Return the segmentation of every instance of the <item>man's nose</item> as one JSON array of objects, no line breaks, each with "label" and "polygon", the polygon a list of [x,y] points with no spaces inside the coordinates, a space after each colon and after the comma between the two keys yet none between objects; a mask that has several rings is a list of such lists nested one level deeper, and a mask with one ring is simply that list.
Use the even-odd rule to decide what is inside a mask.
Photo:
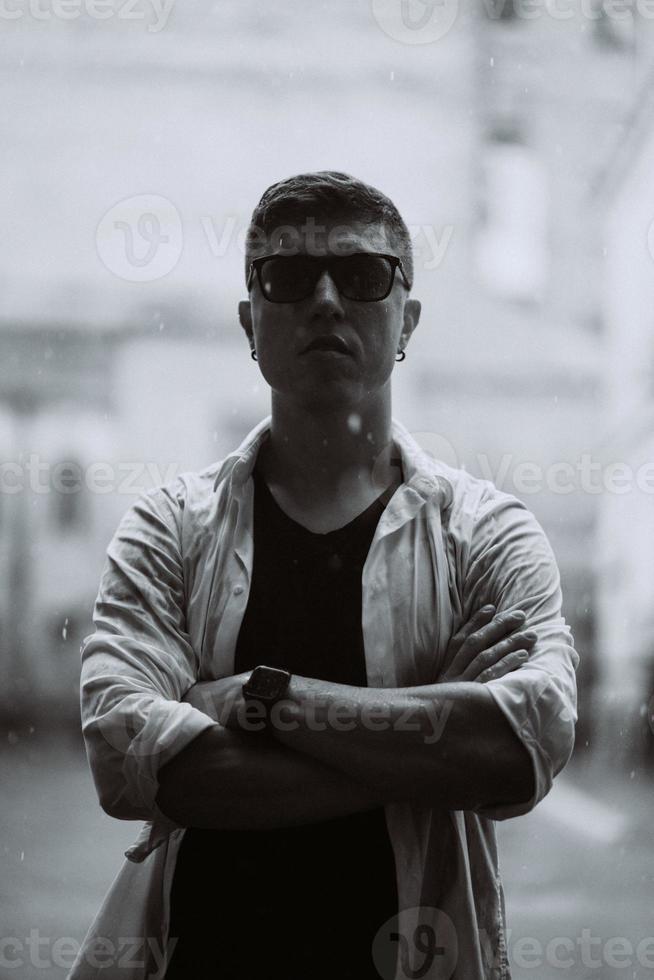
[{"label": "man's nose", "polygon": [[328,270],[324,269],[315,287],[312,298],[314,306],[323,312],[327,310],[343,312],[340,294],[336,285]]}]

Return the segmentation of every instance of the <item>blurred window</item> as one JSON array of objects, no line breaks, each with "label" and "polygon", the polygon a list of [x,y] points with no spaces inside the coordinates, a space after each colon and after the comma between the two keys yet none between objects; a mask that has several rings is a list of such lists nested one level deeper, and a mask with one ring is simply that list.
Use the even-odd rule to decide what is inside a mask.
[{"label": "blurred window", "polygon": [[482,284],[493,294],[510,301],[539,302],[547,280],[549,262],[548,245],[548,211],[546,171],[535,152],[518,141],[514,136],[498,134],[487,141],[483,152],[481,218],[475,245],[477,273]]},{"label": "blurred window", "polygon": [[67,459],[53,466],[51,476],[51,494],[53,513],[53,520],[57,528],[62,531],[72,531],[80,529],[84,526],[86,517],[86,501],[83,489],[82,468],[76,460]]}]

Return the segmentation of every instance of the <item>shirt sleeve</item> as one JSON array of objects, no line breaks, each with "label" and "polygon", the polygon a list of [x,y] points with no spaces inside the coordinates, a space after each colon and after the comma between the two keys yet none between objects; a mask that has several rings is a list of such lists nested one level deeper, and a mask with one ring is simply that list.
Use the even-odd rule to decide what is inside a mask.
[{"label": "shirt sleeve", "polygon": [[526,749],[532,762],[535,788],[531,799],[521,804],[503,804],[499,789],[497,804],[477,808],[479,815],[498,820],[518,816],[531,810],[550,790],[555,776],[563,769],[572,754],[577,716],[576,671],[579,661],[571,632],[563,617],[559,570],[547,537],[535,517],[516,498],[497,492],[481,502],[475,519],[464,591],[464,619],[487,603],[493,603],[498,611],[523,610],[527,617],[525,628],[535,631],[537,639],[526,664],[486,685],[511,728]]},{"label": "shirt sleeve", "polygon": [[82,728],[89,762],[102,808],[110,815],[122,819],[140,819],[175,826],[156,806],[159,768],[214,722],[209,717],[180,699],[196,681],[197,657],[185,628],[184,587],[178,518],[181,505],[167,487],[142,494],[123,517],[109,546],[93,615],[95,631],[82,642],[81,691]]}]

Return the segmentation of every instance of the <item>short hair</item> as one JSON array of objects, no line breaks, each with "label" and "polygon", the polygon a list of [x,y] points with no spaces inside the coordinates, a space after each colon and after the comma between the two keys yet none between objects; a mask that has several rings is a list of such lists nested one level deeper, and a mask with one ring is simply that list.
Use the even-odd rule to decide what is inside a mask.
[{"label": "short hair", "polygon": [[245,241],[245,274],[247,282],[250,264],[261,245],[261,237],[268,238],[275,229],[288,225],[298,225],[308,217],[333,220],[344,218],[384,225],[402,261],[409,285],[413,285],[413,252],[409,231],[395,204],[381,191],[343,172],[331,171],[320,171],[292,176],[276,183],[267,188],[253,212]]}]

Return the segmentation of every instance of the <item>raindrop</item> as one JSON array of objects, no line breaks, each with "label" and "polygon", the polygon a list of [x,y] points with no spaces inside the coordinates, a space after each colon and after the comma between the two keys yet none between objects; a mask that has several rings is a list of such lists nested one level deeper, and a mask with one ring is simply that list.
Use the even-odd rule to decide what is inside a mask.
[{"label": "raindrop", "polygon": [[62,637],[65,641],[67,639],[67,635],[68,629],[67,630],[69,620],[66,616],[64,623],[64,625],[62,631]]},{"label": "raindrop", "polygon": [[361,430],[362,421],[361,416],[357,413],[351,413],[348,417],[347,421],[347,425],[350,432],[354,434],[358,434]]}]

